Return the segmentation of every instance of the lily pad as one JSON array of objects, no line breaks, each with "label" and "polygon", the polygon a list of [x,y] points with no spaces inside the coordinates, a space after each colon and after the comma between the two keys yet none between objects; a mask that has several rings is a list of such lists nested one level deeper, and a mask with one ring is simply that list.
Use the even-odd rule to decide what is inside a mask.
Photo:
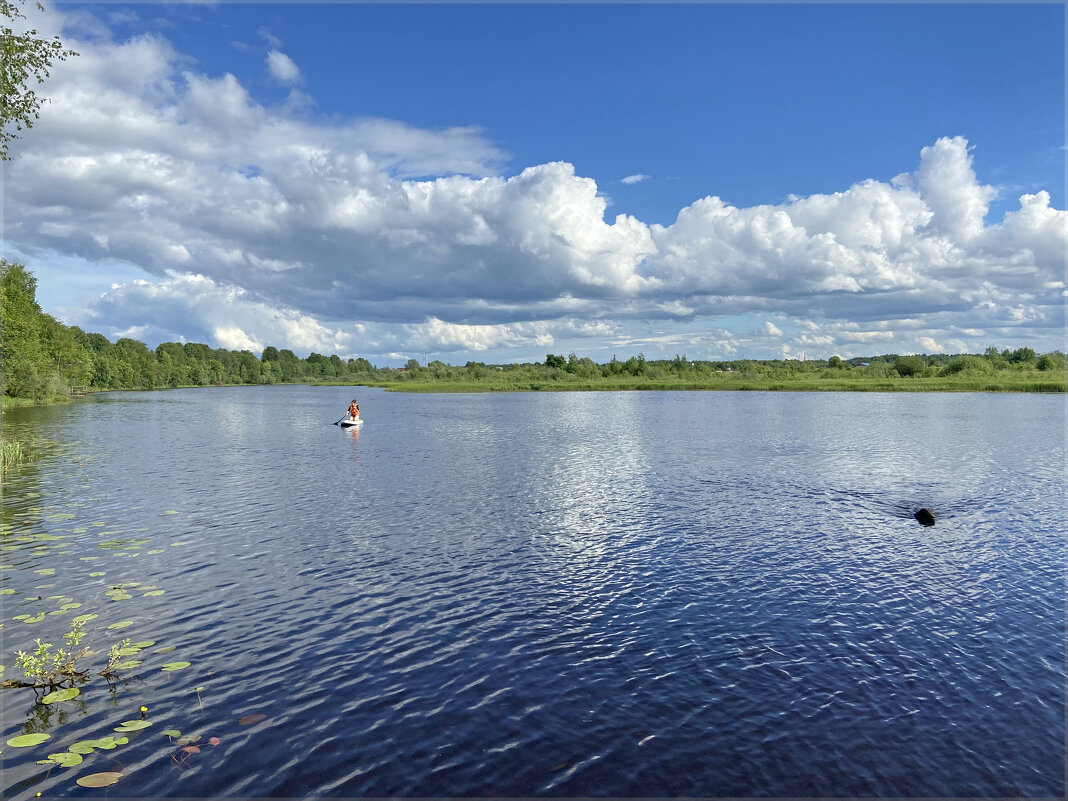
[{"label": "lily pad", "polygon": [[168,729],[161,732],[161,734],[170,737],[176,738],[181,737],[181,731],[174,729]]},{"label": "lily pad", "polygon": [[113,601],[117,601],[130,599],[134,596],[128,593],[123,592],[121,593],[109,594],[109,596]]},{"label": "lily pad", "polygon": [[166,592],[163,590],[152,590],[154,591],[145,592],[142,597],[152,597],[161,596]]},{"label": "lily pad", "polygon": [[168,663],[161,668],[162,671],[174,671],[183,669],[190,666],[192,664],[187,661],[175,661],[177,662]]},{"label": "lily pad", "polygon": [[0,589],[0,595],[4,595],[15,594],[16,590],[9,588],[3,588],[5,589]]},{"label": "lily pad", "polygon": [[141,649],[140,647],[128,646],[117,650],[113,653],[120,656],[129,656],[136,655]]},{"label": "lily pad", "polygon": [[90,621],[99,617],[99,615],[95,613],[80,615],[72,619],[72,622],[85,623]]},{"label": "lily pad", "polygon": [[264,713],[250,713],[238,719],[238,724],[244,726],[254,725],[266,719],[267,715]]},{"label": "lily pad", "polygon": [[117,629],[121,629],[129,626],[133,624],[133,621],[122,621],[109,625],[107,628],[112,630]]},{"label": "lily pad", "polygon": [[159,654],[168,653],[176,650],[177,646],[170,645],[172,646],[165,646],[154,650],[153,653]]},{"label": "lily pad", "polygon": [[143,720],[135,720],[131,721],[126,721],[120,724],[120,727],[114,729],[114,731],[121,732],[129,732],[141,730],[153,725],[151,721]]},{"label": "lily pad", "polygon": [[77,784],[84,787],[97,788],[109,786],[116,783],[122,778],[123,774],[118,772],[102,772],[81,777],[77,779]]},{"label": "lily pad", "polygon": [[80,694],[80,689],[72,687],[56,691],[45,695],[41,700],[42,703],[49,704],[72,699]]},{"label": "lily pad", "polygon": [[148,554],[151,555],[156,555],[164,552],[164,549],[152,549],[145,552]]},{"label": "lily pad", "polygon": [[50,576],[55,575],[55,568],[43,568],[33,571],[36,573],[43,576]]},{"label": "lily pad", "polygon": [[122,671],[133,670],[141,665],[141,661],[135,660],[127,660],[111,666],[113,671]]},{"label": "lily pad", "polygon": [[51,738],[51,735],[46,733],[33,733],[17,736],[6,741],[7,745],[16,748],[31,747],[46,741]]},{"label": "lily pad", "polygon": [[43,612],[39,612],[39,613],[35,615],[24,620],[24,623],[29,624],[33,624],[38,623],[44,620],[47,614]]},{"label": "lily pad", "polygon": [[171,515],[178,514],[178,511],[174,510],[168,510],[163,512],[164,515]]},{"label": "lily pad", "polygon": [[135,643],[130,646],[132,648],[142,649],[150,647],[155,644],[155,641],[144,641]]},{"label": "lily pad", "polygon": [[90,577],[97,577],[104,576],[106,572],[102,571],[95,571],[90,573],[89,574]]},{"label": "lily pad", "polygon": [[70,603],[66,603],[61,606],[60,609],[65,610],[71,610],[79,608],[83,605],[78,602],[72,602]]},{"label": "lily pad", "polygon": [[39,762],[38,764],[46,764],[52,762],[62,767],[73,767],[79,764],[83,761],[83,756],[69,751],[58,753],[50,754],[47,759]]},{"label": "lily pad", "polygon": [[93,753],[96,747],[96,740],[87,740],[78,742],[68,747],[68,751],[75,754],[79,754],[83,755]]},{"label": "lily pad", "polygon": [[128,738],[122,737],[107,736],[99,739],[84,742],[96,748],[107,750],[112,750],[120,745],[124,745],[128,743]]},{"label": "lily pad", "polygon": [[201,739],[201,735],[184,735],[178,739],[177,743],[179,746],[183,746],[197,742]]}]

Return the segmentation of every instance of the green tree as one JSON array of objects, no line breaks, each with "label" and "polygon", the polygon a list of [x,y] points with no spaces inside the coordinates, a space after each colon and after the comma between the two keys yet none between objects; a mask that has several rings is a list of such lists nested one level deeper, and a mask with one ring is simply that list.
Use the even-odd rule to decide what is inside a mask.
[{"label": "green tree", "polygon": [[305,363],[300,360],[290,349],[283,349],[278,352],[278,359],[277,363],[281,369],[281,380],[285,382],[293,381],[301,377],[305,374]]},{"label": "green tree", "polygon": [[550,353],[546,355],[545,365],[546,367],[555,368],[564,368],[567,363],[565,359],[562,355],[555,355]]},{"label": "green tree", "polygon": [[350,372],[371,374],[376,370],[366,358],[360,357],[358,358],[348,360],[348,368]]},{"label": "green tree", "polygon": [[951,359],[945,366],[941,368],[939,375],[944,376],[948,376],[962,373],[967,374],[985,374],[993,372],[993,367],[988,359],[977,356],[964,354]]},{"label": "green tree", "polygon": [[156,355],[142,342],[128,338],[120,338],[115,344],[115,354],[124,368],[120,368],[120,376],[121,388],[131,389],[135,388],[150,389],[155,388],[158,371]]},{"label": "green tree", "polygon": [[42,341],[48,357],[52,363],[50,373],[56,376],[56,386],[60,386],[68,393],[72,394],[75,387],[84,387],[88,384],[92,374],[92,357],[90,351],[79,343],[74,331],[49,315],[42,315]]},{"label": "green tree", "polygon": [[4,393],[10,396],[33,398],[37,402],[43,397],[49,371],[49,362],[42,343],[42,312],[35,298],[37,279],[23,265],[0,260],[0,364]]},{"label": "green tree", "polygon": [[160,344],[155,350],[159,366],[158,378],[164,386],[176,387],[190,384],[189,371],[189,359],[182,343],[169,342]]},{"label": "green tree", "polygon": [[1044,354],[1037,359],[1036,365],[1037,369],[1045,371],[1048,370],[1063,370],[1065,366],[1065,358],[1064,354],[1058,351],[1054,351],[1049,353]]},{"label": "green tree", "polygon": [[904,377],[923,376],[926,370],[926,361],[923,357],[912,355],[898,358],[894,363],[894,367],[900,376]]},{"label": "green tree", "polygon": [[113,360],[108,356],[102,353],[97,353],[93,358],[92,371],[90,381],[91,386],[96,389],[109,389],[117,387],[117,373],[113,365]]},{"label": "green tree", "polygon": [[[50,39],[40,38],[35,28],[21,33],[14,31],[10,24],[25,17],[18,6],[24,0],[0,0],[0,16],[5,20],[0,26],[0,160],[9,160],[8,144],[19,137],[17,132],[31,128],[39,116],[39,108],[44,99],[38,97],[30,83],[41,84],[49,75],[54,61],[61,61],[78,53],[64,48],[58,37]],[[42,11],[45,7],[35,1],[35,7]]]},{"label": "green tree", "polygon": [[247,350],[243,350],[235,354],[238,368],[238,382],[245,384],[257,384],[261,383],[261,374],[260,363],[254,354]]},{"label": "green tree", "polygon": [[1023,347],[1013,350],[1009,358],[1010,363],[1021,364],[1029,364],[1034,365],[1037,359],[1035,351],[1031,348],[1027,347]]}]

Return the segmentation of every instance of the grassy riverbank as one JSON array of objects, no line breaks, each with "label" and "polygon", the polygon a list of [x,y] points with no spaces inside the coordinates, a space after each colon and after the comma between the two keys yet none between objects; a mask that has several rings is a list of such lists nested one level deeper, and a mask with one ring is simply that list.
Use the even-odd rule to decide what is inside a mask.
[{"label": "grassy riverbank", "polygon": [[[1020,374],[1006,374],[987,377],[873,378],[832,377],[814,378],[809,376],[793,378],[759,377],[729,377],[704,380],[623,378],[596,380],[507,381],[490,379],[482,381],[414,380],[399,382],[367,382],[360,385],[381,387],[396,392],[454,393],[537,391],[625,391],[629,390],[726,391],[865,392],[1023,392],[1064,393],[1068,387],[1063,373],[1059,376]],[[324,385],[343,386],[353,383],[324,383]]]},{"label": "grassy riverbank", "polygon": [[[1068,389],[1065,371],[1001,371],[988,375],[962,375],[914,377],[854,375],[846,371],[823,370],[820,374],[804,373],[793,376],[719,373],[698,378],[675,377],[671,373],[654,377],[622,375],[599,378],[582,377],[561,371],[554,378],[541,378],[517,371],[495,372],[477,380],[466,379],[462,376],[438,378],[429,371],[394,377],[386,382],[354,377],[350,379],[323,379],[290,383],[313,386],[336,387],[364,386],[382,388],[392,392],[429,393],[542,392],[565,391],[782,391],[805,392],[1004,392],[1065,393]],[[77,399],[62,396],[46,402],[4,396],[2,408],[67,403]],[[192,386],[159,389],[196,388]],[[230,387],[241,384],[225,384]]]}]

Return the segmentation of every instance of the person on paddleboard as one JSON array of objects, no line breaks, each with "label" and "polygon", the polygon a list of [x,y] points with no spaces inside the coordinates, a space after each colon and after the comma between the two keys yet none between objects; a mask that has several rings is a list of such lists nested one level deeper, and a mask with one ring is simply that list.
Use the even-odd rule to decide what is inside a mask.
[{"label": "person on paddleboard", "polygon": [[360,415],[358,404],[354,398],[350,404],[348,409],[349,415],[352,419],[357,419]]}]

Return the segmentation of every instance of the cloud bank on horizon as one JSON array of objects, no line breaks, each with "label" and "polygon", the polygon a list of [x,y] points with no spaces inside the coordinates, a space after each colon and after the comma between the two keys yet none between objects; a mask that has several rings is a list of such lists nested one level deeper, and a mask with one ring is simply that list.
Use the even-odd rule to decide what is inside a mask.
[{"label": "cloud bank on horizon", "polygon": [[[920,151],[917,164],[888,182],[870,179],[836,191],[741,209],[711,194],[681,209],[671,225],[649,224],[623,213],[606,220],[608,203],[596,183],[560,161],[501,174],[508,155],[475,127],[430,130],[387,119],[322,119],[310,114],[300,68],[276,41],[262,62],[266,76],[290,92],[281,105],[262,105],[232,74],[204,75],[164,37],[146,33],[118,43],[106,37],[66,42],[82,55],[55,68],[40,121],[18,146],[7,170],[4,241],[30,268],[57,255],[92,265],[134,264],[152,278],[113,285],[83,307],[62,309],[62,320],[113,337],[130,335],[153,346],[161,341],[194,341],[257,352],[267,345],[389,362],[431,350],[446,362],[534,360],[550,350],[570,350],[602,360],[612,353],[715,358],[980,351],[989,344],[1028,344],[1043,350],[1063,347],[1068,212],[1052,208],[1046,190],[1027,194],[998,223],[985,220],[996,190],[977,182],[970,143],[960,134],[941,137]],[[650,177],[636,172],[620,183],[639,184]]]}]

